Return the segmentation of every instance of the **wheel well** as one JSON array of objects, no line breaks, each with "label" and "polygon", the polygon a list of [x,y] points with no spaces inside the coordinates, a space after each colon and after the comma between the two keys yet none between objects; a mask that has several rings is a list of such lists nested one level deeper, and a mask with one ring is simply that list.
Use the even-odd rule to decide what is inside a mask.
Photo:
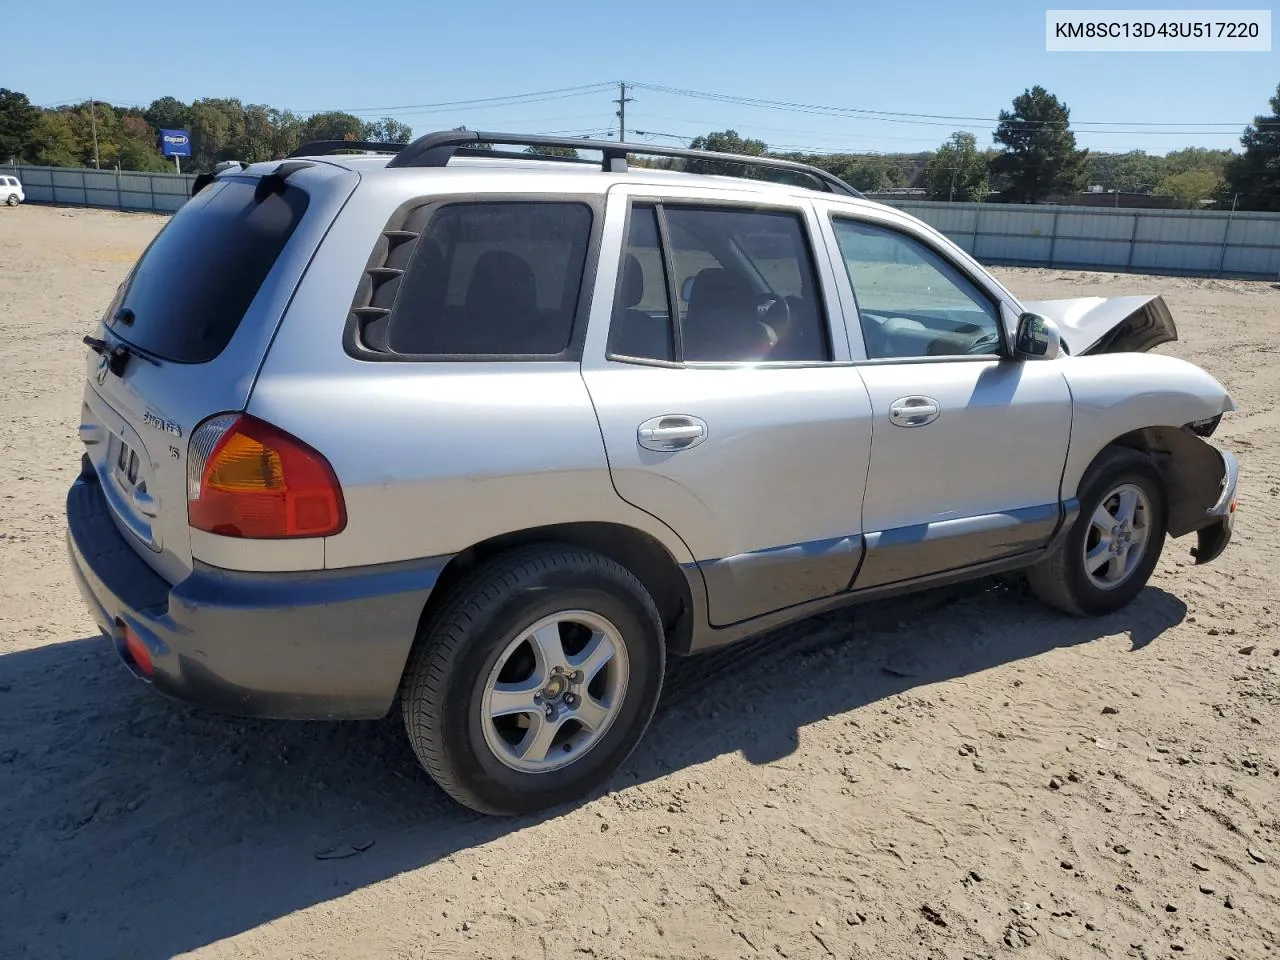
[{"label": "wheel well", "polygon": [[687,580],[679,565],[662,544],[646,533],[625,525],[597,522],[585,522],[544,526],[501,535],[471,546],[456,555],[442,570],[421,617],[418,633],[439,606],[478,564],[513,548],[538,543],[557,543],[589,549],[617,562],[637,577],[653,599],[661,617],[669,646],[678,649],[687,648],[692,629],[693,602]]},{"label": "wheel well", "polygon": [[1176,538],[1196,529],[1219,496],[1225,472],[1225,465],[1215,449],[1187,427],[1156,426],[1138,429],[1119,436],[1106,445],[1086,470],[1086,475],[1112,448],[1125,447],[1139,451],[1150,457],[1163,481],[1168,502],[1168,534]]}]

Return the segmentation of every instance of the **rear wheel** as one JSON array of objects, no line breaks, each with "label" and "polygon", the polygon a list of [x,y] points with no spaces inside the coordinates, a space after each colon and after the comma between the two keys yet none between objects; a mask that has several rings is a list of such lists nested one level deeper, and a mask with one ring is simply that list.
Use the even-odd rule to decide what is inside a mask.
[{"label": "rear wheel", "polygon": [[1029,584],[1040,599],[1057,608],[1079,616],[1097,616],[1113,612],[1130,603],[1148,582],[1163,549],[1166,530],[1167,507],[1163,483],[1150,459],[1138,451],[1117,447],[1106,452],[1090,470],[1081,485],[1080,512],[1074,525],[1053,554],[1028,571]]},{"label": "rear wheel", "polygon": [[528,813],[583,797],[608,779],[634,750],[653,716],[665,670],[665,646],[658,612],[644,587],[625,568],[598,554],[571,546],[522,548],[488,562],[459,587],[425,627],[406,672],[402,710],[412,748],[433,779],[457,801],[482,813],[501,815]]},{"label": "rear wheel", "polygon": [[7,205],[12,207],[18,205],[19,199],[16,194],[10,194],[6,200]]}]

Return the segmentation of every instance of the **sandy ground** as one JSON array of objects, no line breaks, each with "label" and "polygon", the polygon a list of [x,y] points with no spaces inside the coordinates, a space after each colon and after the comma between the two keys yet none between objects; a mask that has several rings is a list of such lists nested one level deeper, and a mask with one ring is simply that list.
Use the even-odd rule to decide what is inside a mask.
[{"label": "sandy ground", "polygon": [[680,957],[1263,957],[1280,955],[1280,529],[1280,293],[1269,284],[1002,269],[1013,289],[1030,298],[1144,291],[1165,292],[1183,333],[1172,349],[1225,381],[1240,405],[1218,435],[1239,454],[1244,474],[1238,535],[1226,555],[1207,569],[1190,566],[1187,541],[1172,542],[1149,589],[1125,612],[1091,623],[1056,616],[1013,589],[989,583],[820,618],[728,655],[680,665],[651,732],[608,794],[577,808],[523,821],[482,820],[451,805],[417,768],[397,724],[271,724],[225,719],[164,701],[127,677],[98,638],[73,586],[62,547],[64,493],[78,469],[77,415],[85,348],[79,346],[132,259],[162,222],[156,217],[28,207],[0,211],[0,954],[2,958],[201,958]]}]

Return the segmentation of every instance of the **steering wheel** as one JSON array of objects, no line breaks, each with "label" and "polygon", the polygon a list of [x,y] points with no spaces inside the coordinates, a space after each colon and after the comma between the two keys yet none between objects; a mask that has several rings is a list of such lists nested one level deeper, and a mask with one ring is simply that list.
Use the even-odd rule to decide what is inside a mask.
[{"label": "steering wheel", "polygon": [[991,332],[982,334],[972,341],[965,352],[970,355],[991,353],[990,347],[998,344],[1000,339],[998,332]]},{"label": "steering wheel", "polygon": [[757,304],[757,319],[775,329],[788,327],[791,316],[791,308],[785,297],[770,292],[760,295]]},{"label": "steering wheel", "polygon": [[766,293],[759,296],[756,307],[756,320],[771,342],[770,352],[782,342],[788,330],[791,317],[791,309],[785,298],[771,293]]}]

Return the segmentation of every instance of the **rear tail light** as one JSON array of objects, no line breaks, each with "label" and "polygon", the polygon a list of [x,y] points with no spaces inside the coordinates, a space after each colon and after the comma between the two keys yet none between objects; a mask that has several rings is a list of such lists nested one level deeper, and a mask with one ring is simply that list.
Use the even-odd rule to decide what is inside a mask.
[{"label": "rear tail light", "polygon": [[202,424],[191,436],[188,464],[188,516],[191,527],[223,536],[256,539],[319,537],[337,534],[346,526],[343,494],[331,466],[321,454],[298,439],[254,417],[233,414],[215,417]]}]

